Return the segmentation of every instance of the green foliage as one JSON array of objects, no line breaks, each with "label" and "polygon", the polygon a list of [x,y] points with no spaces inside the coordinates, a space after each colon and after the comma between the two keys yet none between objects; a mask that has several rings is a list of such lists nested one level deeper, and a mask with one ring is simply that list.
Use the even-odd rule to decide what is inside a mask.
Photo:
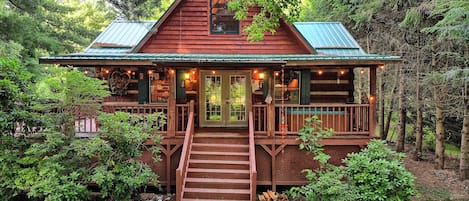
[{"label": "green foliage", "polygon": [[89,159],[76,154],[78,150],[87,148],[83,147],[72,146],[78,139],[64,136],[57,132],[46,132],[43,141],[32,144],[24,153],[17,162],[21,168],[16,169],[18,172],[14,181],[17,188],[26,192],[29,198],[40,198],[47,201],[58,200],[85,200],[88,196],[87,186],[83,182],[86,176],[86,166],[89,162]]},{"label": "green foliage", "polygon": [[315,155],[313,159],[319,161],[321,165],[325,165],[330,158],[330,156],[324,153],[324,149],[322,144],[319,143],[321,139],[329,137],[333,135],[333,129],[323,129],[321,126],[322,121],[317,116],[313,116],[310,118],[306,118],[304,127],[299,130],[299,136],[296,140],[300,140],[299,148],[301,150],[305,149],[308,153],[312,153]]},{"label": "green foliage", "polygon": [[413,196],[417,194],[416,188],[414,184],[414,178],[412,174],[405,169],[402,160],[404,158],[404,154],[395,152],[386,147],[386,144],[382,141],[374,140],[369,143],[367,148],[358,153],[350,153],[344,161],[346,165],[347,180],[352,186],[353,185],[357,194],[357,200],[409,200],[411,196]]},{"label": "green foliage", "polygon": [[[418,194],[414,183],[414,179],[411,173],[406,170],[402,162],[404,155],[393,151],[386,147],[384,141],[373,140],[369,143],[367,148],[358,153],[354,153],[348,154],[347,158],[343,160],[346,166],[337,166],[329,165],[317,170],[303,170],[307,173],[306,177],[308,181],[308,185],[292,188],[286,192],[291,198],[298,199],[302,198],[311,201],[330,200],[360,200],[364,201],[369,200],[408,200],[413,196]],[[316,144],[319,142],[308,142],[308,146],[300,145],[300,149],[312,150],[315,152],[323,153],[321,146]],[[319,161],[322,159],[314,158],[324,165],[327,161]],[[311,137],[315,140],[320,140],[321,138]],[[311,124],[304,127],[308,130]],[[306,138],[307,142],[311,139]]]},{"label": "green foliage", "polygon": [[[149,184],[156,185],[158,182],[158,176],[152,172],[150,167],[139,160],[142,155],[142,151],[146,150],[152,153],[155,162],[160,161],[159,154],[161,151],[159,147],[162,138],[161,135],[153,135],[159,128],[165,124],[165,116],[161,113],[155,113],[147,116],[133,115],[128,113],[118,112],[114,114],[108,114],[104,113],[99,116],[99,120],[102,124],[99,137],[103,142],[103,148],[96,149],[99,162],[93,170],[91,177],[91,181],[95,182],[99,185],[103,197],[113,200],[129,200],[139,187]],[[152,146],[149,147],[145,144],[149,138],[152,138]]]},{"label": "green foliage", "polygon": [[74,124],[78,114],[87,114],[91,116],[100,108],[103,98],[109,95],[107,87],[102,80],[88,77],[79,71],[71,68],[52,68],[46,78],[39,83],[37,87],[38,97],[49,104],[42,104],[40,109],[47,111],[58,111],[60,114],[52,114],[50,121],[54,122],[54,125],[64,125],[57,128],[62,130],[62,132],[67,135],[74,135]]},{"label": "green foliage", "polygon": [[344,179],[346,176],[345,168],[341,166],[329,166],[328,171],[303,170],[307,173],[306,177],[309,184],[302,186],[298,187],[294,187],[290,189],[286,192],[288,196],[294,199],[298,199],[303,198],[310,201],[330,200],[339,201],[352,201],[356,200],[357,196],[353,189],[355,187],[344,181]]},{"label": "green foliage", "polygon": [[[138,20],[151,18],[156,14],[158,13],[158,9],[161,5],[161,0],[109,0],[105,0],[108,4],[112,5],[113,9],[118,13],[120,17],[125,18],[132,20]],[[164,2],[167,3],[167,1]]]},{"label": "green foliage", "polygon": [[448,39],[457,41],[462,42],[466,44],[469,42],[469,22],[468,18],[469,12],[469,2],[465,0],[454,0],[450,1],[444,0],[437,0],[435,4],[435,8],[432,13],[432,15],[437,16],[442,16],[444,17],[434,25],[430,27],[424,28],[423,31],[429,33],[436,33],[440,42]]},{"label": "green foliage", "polygon": [[28,72],[18,59],[10,55],[12,57],[4,57],[0,56],[0,134],[5,135],[14,133],[14,129],[17,127],[16,122],[21,122],[25,123],[25,131],[28,132],[32,127],[41,125],[40,118],[36,115],[31,107],[32,102],[35,100],[33,85],[32,74]]},{"label": "green foliage", "polygon": [[428,127],[424,127],[423,130],[424,136],[423,134],[423,139],[422,144],[423,142],[423,147],[431,151],[435,151],[436,143],[436,137],[434,132]]},{"label": "green foliage", "polygon": [[247,40],[251,41],[259,41],[263,39],[265,33],[269,32],[273,34],[277,31],[275,29],[279,27],[282,19],[284,19],[289,23],[293,23],[298,17],[300,13],[301,7],[301,0],[279,0],[275,1],[267,0],[231,0],[228,5],[229,9],[235,11],[235,18],[238,20],[246,20],[248,15],[249,8],[256,7],[256,6],[260,7],[260,12],[253,16],[253,20],[252,24],[244,28],[244,32],[248,34]]}]

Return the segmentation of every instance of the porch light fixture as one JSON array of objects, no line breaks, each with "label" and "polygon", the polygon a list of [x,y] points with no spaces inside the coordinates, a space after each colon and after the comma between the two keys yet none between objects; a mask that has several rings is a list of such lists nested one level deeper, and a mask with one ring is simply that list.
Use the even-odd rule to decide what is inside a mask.
[{"label": "porch light fixture", "polygon": [[130,74],[133,72],[130,70],[128,70],[127,73]]},{"label": "porch light fixture", "polygon": [[321,71],[320,69],[318,72],[318,75],[322,75],[323,73],[322,69]]},{"label": "porch light fixture", "polygon": [[152,70],[148,70],[148,74],[151,75],[153,74],[153,71]]},{"label": "porch light fixture", "polygon": [[110,71],[107,69],[105,69],[106,70],[104,71],[107,75]]},{"label": "porch light fixture", "polygon": [[88,70],[84,70],[84,72],[83,73],[87,75],[89,72]]},{"label": "porch light fixture", "polygon": [[382,70],[384,70],[385,66],[385,65],[381,64],[383,65],[379,65],[378,68],[380,68]]},{"label": "porch light fixture", "polygon": [[262,80],[265,78],[265,74],[263,73],[259,73],[259,79]]},{"label": "porch light fixture", "polygon": [[212,74],[215,74],[216,72],[217,71],[212,71]]},{"label": "porch light fixture", "polygon": [[364,74],[365,72],[365,70],[361,69],[360,72],[360,74]]},{"label": "porch light fixture", "polygon": [[185,73],[184,76],[185,80],[189,80],[190,82],[190,73]]},{"label": "porch light fixture", "polygon": [[345,75],[346,71],[345,70],[341,70],[340,73],[340,75]]},{"label": "porch light fixture", "polygon": [[374,103],[375,99],[375,97],[374,96],[370,96],[369,99],[369,103]]}]

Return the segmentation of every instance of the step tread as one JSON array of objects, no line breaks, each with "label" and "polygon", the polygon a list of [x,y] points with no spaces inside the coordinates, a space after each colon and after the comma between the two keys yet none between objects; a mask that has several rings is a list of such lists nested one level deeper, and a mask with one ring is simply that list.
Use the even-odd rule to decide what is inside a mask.
[{"label": "step tread", "polygon": [[191,154],[206,155],[221,155],[238,156],[249,156],[249,153],[245,152],[235,152],[229,151],[231,152],[214,151],[191,151]]},{"label": "step tread", "polygon": [[243,174],[248,174],[250,173],[248,169],[216,169],[198,168],[188,168],[188,172],[208,173],[226,173]]},{"label": "step tread", "polygon": [[213,147],[225,147],[230,148],[234,147],[239,148],[246,148],[250,146],[246,144],[224,144],[214,143],[216,144],[212,143],[192,143],[192,146],[196,146]]},{"label": "step tread", "polygon": [[250,190],[248,189],[226,189],[208,188],[184,188],[184,193],[188,192],[193,193],[210,193],[227,194],[250,194]]},{"label": "step tread", "polygon": [[249,161],[240,160],[242,161],[236,160],[213,160],[195,159],[190,159],[189,161],[189,165],[191,163],[197,163],[214,164],[230,164],[228,165],[234,164],[239,165],[237,164],[244,165],[249,165]]},{"label": "step tread", "polygon": [[230,179],[208,178],[196,178],[188,177],[187,179],[186,177],[186,182],[203,183],[236,183],[249,184],[250,182],[250,180],[248,179]]}]

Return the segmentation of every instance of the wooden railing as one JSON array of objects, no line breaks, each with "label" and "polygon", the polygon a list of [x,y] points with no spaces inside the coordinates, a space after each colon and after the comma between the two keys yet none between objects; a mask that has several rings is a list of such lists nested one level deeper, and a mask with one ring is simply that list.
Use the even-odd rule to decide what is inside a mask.
[{"label": "wooden railing", "polygon": [[321,126],[323,128],[332,128],[335,135],[360,134],[371,134],[369,129],[370,123],[369,115],[370,113],[370,108],[368,104],[342,104],[338,105],[290,105],[276,106],[275,110],[276,118],[276,134],[296,134],[304,125],[305,119],[313,116],[317,116],[322,121]]},{"label": "wooden railing", "polygon": [[253,112],[249,112],[249,154],[250,174],[250,183],[251,201],[255,201],[256,200],[256,196],[257,174],[256,162],[255,153],[254,129],[254,119]]},{"label": "wooden railing", "polygon": [[[118,111],[131,113],[134,114],[143,114],[143,115],[161,112],[167,116],[169,111],[169,108],[167,104],[142,104],[127,102],[105,102],[102,106],[102,111],[108,113],[113,113]],[[93,133],[99,132],[99,124],[96,113],[92,114],[88,112],[83,114],[79,113],[76,114],[77,119],[75,122],[75,130],[78,135]],[[189,110],[189,104],[176,104],[176,131],[175,135],[185,136],[184,135],[188,122]],[[169,134],[168,133],[168,123],[159,129],[158,133],[165,135]]]},{"label": "wooden railing", "polygon": [[178,168],[176,170],[176,199],[177,201],[181,201],[183,197],[184,187],[185,183],[185,179],[187,175],[188,161],[190,156],[190,152],[192,144],[194,132],[194,109],[193,111],[194,105],[193,107],[194,103],[192,100],[190,104],[190,109],[187,128],[185,134],[183,148],[182,150]]},{"label": "wooden railing", "polygon": [[268,123],[274,124],[275,134],[284,135],[297,134],[299,130],[303,127],[306,119],[315,115],[322,120],[321,128],[333,128],[336,135],[371,135],[372,129],[369,128],[374,126],[372,116],[373,112],[369,104],[339,104],[327,105],[323,104],[307,105],[300,105],[288,104],[284,105],[276,105],[273,114],[275,114],[275,122],[267,122],[267,111],[268,107],[265,105],[252,105],[254,116],[254,133],[257,135],[266,135],[267,133]]},{"label": "wooden railing", "polygon": [[265,105],[252,105],[253,119],[253,125],[254,133],[257,134],[266,135],[267,133],[267,105],[263,104]]}]

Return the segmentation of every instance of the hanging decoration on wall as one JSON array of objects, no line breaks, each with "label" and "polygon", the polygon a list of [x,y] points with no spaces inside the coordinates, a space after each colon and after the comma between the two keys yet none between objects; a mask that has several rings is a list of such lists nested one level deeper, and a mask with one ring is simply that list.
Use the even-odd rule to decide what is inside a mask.
[{"label": "hanging decoration on wall", "polygon": [[109,87],[112,95],[121,96],[126,95],[127,93],[127,89],[129,82],[130,78],[130,74],[129,73],[123,72],[118,69],[116,70],[114,70],[109,76]]}]

